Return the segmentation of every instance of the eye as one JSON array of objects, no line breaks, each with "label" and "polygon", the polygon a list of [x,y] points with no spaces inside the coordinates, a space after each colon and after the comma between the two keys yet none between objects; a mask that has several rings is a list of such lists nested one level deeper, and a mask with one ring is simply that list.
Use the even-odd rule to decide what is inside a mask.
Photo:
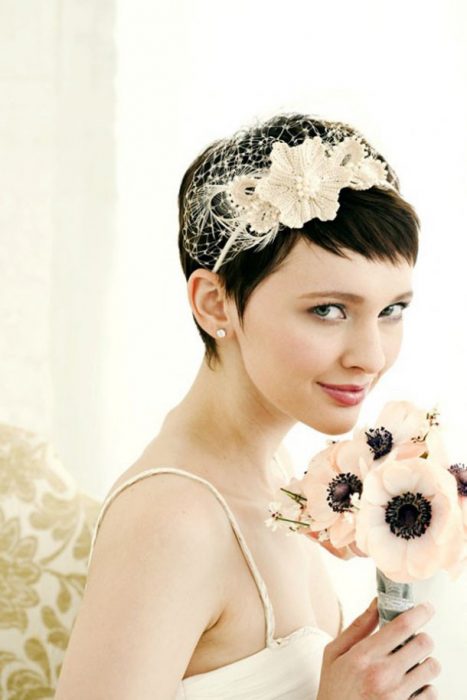
[{"label": "eye", "polygon": [[[409,306],[409,302],[399,302],[399,303],[391,305],[385,309],[381,312],[381,316],[388,318],[391,320],[401,320],[402,318],[404,309]],[[390,313],[395,310],[396,308],[396,313]],[[397,312],[398,307],[399,307],[399,311]]]},{"label": "eye", "polygon": [[347,318],[344,316],[335,316],[329,314],[329,309],[336,309],[343,314],[343,307],[339,305],[333,304],[324,304],[322,305],[316,306],[309,309],[308,312],[313,314],[319,318],[324,320],[327,319],[334,320],[338,320],[341,318]]}]

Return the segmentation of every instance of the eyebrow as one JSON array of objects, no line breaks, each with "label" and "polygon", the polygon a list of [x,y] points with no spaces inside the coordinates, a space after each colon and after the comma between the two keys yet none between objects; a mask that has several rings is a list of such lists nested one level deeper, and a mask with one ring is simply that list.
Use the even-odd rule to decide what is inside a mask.
[{"label": "eyebrow", "polygon": [[[313,298],[332,297],[356,303],[363,303],[366,298],[352,293],[344,292],[337,290],[330,290],[328,291],[313,292],[300,295],[300,298]],[[408,291],[396,296],[391,303],[395,303],[396,301],[409,300],[413,298],[413,290]]]}]

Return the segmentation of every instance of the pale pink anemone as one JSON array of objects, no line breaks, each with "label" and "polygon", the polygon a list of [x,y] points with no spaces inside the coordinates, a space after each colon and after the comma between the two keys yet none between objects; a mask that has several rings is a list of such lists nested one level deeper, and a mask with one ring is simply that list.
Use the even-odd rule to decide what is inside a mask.
[{"label": "pale pink anemone", "polygon": [[332,444],[312,458],[308,466],[308,471],[300,482],[301,490],[307,499],[305,506],[305,514],[311,517],[310,530],[315,531],[327,530],[332,545],[337,548],[343,547],[353,542],[355,538],[355,527],[356,507],[362,488],[362,484],[367,472],[366,462],[361,458],[361,447],[351,440],[347,440]]},{"label": "pale pink anemone", "polygon": [[356,545],[374,560],[377,567],[394,582],[406,583],[430,577],[440,569],[449,569],[457,565],[462,556],[464,538],[460,513],[457,502],[456,482],[448,472],[428,459],[411,458],[404,460],[388,459],[368,473],[364,481],[356,527]]},{"label": "pale pink anemone", "polygon": [[373,427],[357,428],[353,434],[353,440],[360,445],[361,454],[370,469],[380,464],[381,458],[390,456],[399,459],[404,459],[423,456],[427,451],[425,439],[437,414],[429,414],[424,410],[407,401],[390,401],[385,406],[377,418]]},{"label": "pale pink anemone", "polygon": [[467,466],[463,463],[455,463],[457,464],[452,464],[448,467],[448,471],[455,477],[457,483],[459,506],[461,511],[465,536],[467,541]]},{"label": "pale pink anemone", "polygon": [[449,472],[456,481],[458,497],[458,504],[461,510],[464,532],[467,542],[467,465],[463,463],[456,463],[450,458],[447,450],[444,444],[442,432],[439,428],[430,431],[426,441],[430,457],[434,461]]}]

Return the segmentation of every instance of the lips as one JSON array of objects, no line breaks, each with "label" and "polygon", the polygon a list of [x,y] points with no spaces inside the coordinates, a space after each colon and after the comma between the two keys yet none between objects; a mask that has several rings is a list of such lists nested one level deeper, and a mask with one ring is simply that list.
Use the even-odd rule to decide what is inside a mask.
[{"label": "lips", "polygon": [[354,406],[361,402],[365,397],[369,385],[352,385],[348,384],[336,385],[318,383],[326,393],[341,405],[348,406]]},{"label": "lips", "polygon": [[362,385],[342,384],[338,385],[323,383],[318,383],[322,386],[341,391],[361,391],[366,389],[367,385]]}]

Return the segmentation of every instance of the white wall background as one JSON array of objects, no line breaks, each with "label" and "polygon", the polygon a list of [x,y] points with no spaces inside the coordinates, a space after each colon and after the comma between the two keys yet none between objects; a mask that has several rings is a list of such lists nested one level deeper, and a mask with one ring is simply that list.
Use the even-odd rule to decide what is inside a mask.
[{"label": "white wall background", "polygon": [[[179,0],[170,5],[135,0],[119,4],[118,130],[119,246],[113,301],[113,366],[109,367],[107,449],[102,465],[108,485],[155,433],[166,411],[186,393],[201,360],[202,350],[185,295],[185,284],[177,258],[177,190],[185,169],[204,146],[255,118],[296,109],[354,123],[375,143],[399,173],[403,194],[416,206],[422,221],[421,252],[416,275],[416,297],[406,319],[406,334],[401,357],[365,406],[362,417],[371,416],[390,398],[407,398],[429,406],[438,401],[451,428],[451,442],[466,456],[465,423],[467,419],[467,356],[465,259],[467,247],[464,241],[467,221],[467,101],[465,88],[467,76],[467,12],[462,2],[380,2],[368,1],[314,3],[307,0],[276,4],[264,0],[227,2]],[[460,671],[467,652],[467,575],[453,585],[443,574],[416,586],[416,598],[432,598],[439,613],[427,628],[437,641],[436,654],[445,669],[436,684],[443,699],[464,699]],[[374,565],[364,560],[341,562],[323,552],[349,621],[366,607],[374,588]],[[300,424],[285,438],[300,474],[310,454],[323,445],[323,437]]]},{"label": "white wall background", "polygon": [[[416,277],[416,298],[407,316],[405,345],[397,367],[384,381],[364,408],[371,416],[387,397],[407,397],[422,402],[445,401],[453,432],[462,440],[466,401],[467,373],[463,361],[467,344],[464,316],[467,294],[464,282],[467,166],[466,31],[466,8],[459,2],[410,3],[357,1],[320,4],[293,0],[280,10],[263,1],[226,3],[177,1],[170,7],[140,0],[120,3],[117,32],[119,50],[117,135],[118,139],[119,236],[115,285],[111,294],[113,327],[107,393],[109,405],[106,454],[101,463],[108,484],[154,433],[167,409],[185,393],[201,360],[202,350],[185,297],[185,284],[178,261],[176,196],[182,175],[194,157],[208,143],[250,121],[283,110],[305,110],[355,123],[386,156],[400,174],[403,193],[417,208],[423,225],[420,256]],[[299,427],[286,439],[300,466],[316,438],[309,429]]]},{"label": "white wall background", "polygon": [[[399,172],[403,193],[416,207],[422,221],[421,251],[416,276],[416,297],[407,315],[404,348],[397,364],[371,396],[361,415],[371,417],[388,398],[408,398],[423,404],[440,403],[460,458],[466,460],[467,378],[466,284],[467,176],[467,9],[463,0],[317,2],[294,0],[277,5],[265,0],[225,2],[177,0],[169,4],[143,0],[119,1],[116,16],[112,0],[35,0],[0,0],[0,354],[0,419],[49,434],[68,468],[88,491],[100,498],[155,434],[165,414],[186,393],[202,358],[202,346],[191,316],[177,252],[177,191],[185,169],[204,146],[258,117],[299,109],[356,124]],[[436,683],[443,699],[462,700],[461,673],[467,649],[467,577],[453,584],[441,575],[416,587],[416,596],[432,598],[439,612],[430,627],[444,671]],[[325,556],[349,620],[364,608],[373,592],[373,570],[368,561],[341,562]],[[324,437],[299,425],[285,438],[299,474]]]}]

